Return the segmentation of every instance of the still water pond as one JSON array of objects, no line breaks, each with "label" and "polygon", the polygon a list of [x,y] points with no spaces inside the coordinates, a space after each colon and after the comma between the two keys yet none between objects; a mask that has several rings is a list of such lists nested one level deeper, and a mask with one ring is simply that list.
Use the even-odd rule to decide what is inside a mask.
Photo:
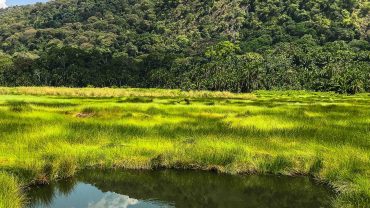
[{"label": "still water pond", "polygon": [[330,203],[333,196],[329,190],[306,177],[249,176],[235,176],[219,174],[209,172],[191,171],[163,170],[159,171],[87,171],[83,172],[73,179],[62,181],[45,186],[33,187],[29,192],[30,208],[43,208],[47,207],[58,208],[101,208],[105,207],[114,208],[146,208],[169,207],[206,207],[215,208],[219,207],[234,208],[240,207],[257,208],[286,208],[295,207],[306,208],[330,207]]}]

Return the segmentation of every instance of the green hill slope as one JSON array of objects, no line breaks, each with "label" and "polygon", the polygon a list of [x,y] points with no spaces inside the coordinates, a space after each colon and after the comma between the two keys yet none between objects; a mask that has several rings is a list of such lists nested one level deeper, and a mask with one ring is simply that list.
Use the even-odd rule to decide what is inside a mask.
[{"label": "green hill slope", "polygon": [[237,0],[145,0],[141,1],[123,0],[56,0],[48,3],[0,10],[0,85],[18,85],[87,86],[119,86],[222,90],[249,92],[258,89],[302,89],[353,93],[370,90],[370,3],[365,0]]}]

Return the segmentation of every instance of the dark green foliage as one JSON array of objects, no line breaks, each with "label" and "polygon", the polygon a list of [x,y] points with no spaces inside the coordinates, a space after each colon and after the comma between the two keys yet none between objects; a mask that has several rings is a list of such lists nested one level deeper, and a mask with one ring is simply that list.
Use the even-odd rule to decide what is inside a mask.
[{"label": "dark green foliage", "polygon": [[80,87],[90,86],[103,87],[153,87],[190,89],[224,90],[239,92],[248,92],[259,89],[303,89],[319,91],[333,91],[341,93],[353,93],[370,91],[370,34],[369,25],[370,7],[366,0],[343,1],[339,0],[274,0],[270,1],[254,0],[178,1],[158,0],[132,1],[124,0],[55,0],[48,3],[0,10],[0,85],[12,86],[29,85],[41,85]]}]

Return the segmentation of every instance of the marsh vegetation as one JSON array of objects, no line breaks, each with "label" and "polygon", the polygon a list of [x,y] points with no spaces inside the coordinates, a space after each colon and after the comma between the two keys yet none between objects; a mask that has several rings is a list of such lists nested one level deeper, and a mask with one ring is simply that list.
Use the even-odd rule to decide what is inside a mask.
[{"label": "marsh vegetation", "polygon": [[108,169],[158,169],[163,168],[211,170],[231,174],[246,174],[308,175],[323,183],[328,184],[337,193],[332,205],[338,207],[367,207],[370,203],[370,98],[369,94],[360,94],[349,96],[330,93],[319,93],[300,91],[274,92],[261,91],[251,94],[240,94],[209,92],[183,92],[175,90],[125,89],[80,89],[58,88],[0,88],[0,184],[9,188],[0,190],[0,207],[18,207],[25,201],[19,191],[21,185],[42,184],[72,176],[85,168]]}]

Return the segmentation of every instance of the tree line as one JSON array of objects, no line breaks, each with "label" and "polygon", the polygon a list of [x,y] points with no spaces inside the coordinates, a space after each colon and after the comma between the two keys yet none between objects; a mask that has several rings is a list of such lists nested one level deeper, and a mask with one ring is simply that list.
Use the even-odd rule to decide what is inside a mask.
[{"label": "tree line", "polygon": [[65,86],[76,87],[95,86],[180,88],[186,90],[196,89],[203,90],[226,90],[236,92],[248,92],[261,89],[302,89],[320,91],[332,91],[343,93],[370,92],[370,3],[364,0],[180,0],[56,0],[43,4],[39,3],[31,6],[13,7],[0,10],[0,85],[11,86]]}]

